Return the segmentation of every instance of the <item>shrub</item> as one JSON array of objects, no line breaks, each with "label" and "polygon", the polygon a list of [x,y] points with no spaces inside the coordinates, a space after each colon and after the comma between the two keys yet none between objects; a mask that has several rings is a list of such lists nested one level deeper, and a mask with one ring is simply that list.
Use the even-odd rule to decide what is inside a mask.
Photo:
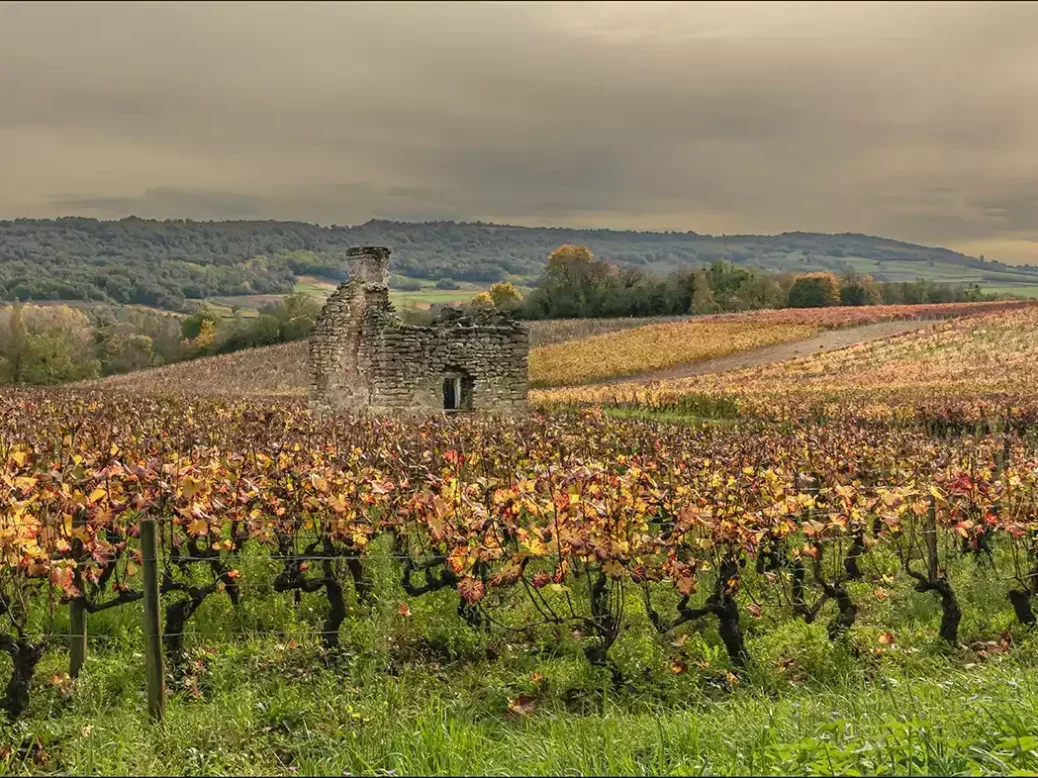
[{"label": "shrub", "polygon": [[868,275],[862,276],[852,275],[842,280],[840,287],[840,300],[843,305],[849,306],[879,305],[882,301],[880,291],[872,277]]},{"label": "shrub", "polygon": [[494,306],[502,310],[516,311],[521,305],[523,299],[521,294],[515,286],[508,282],[499,282],[492,285],[488,291]]},{"label": "shrub", "polygon": [[837,278],[831,273],[820,272],[798,277],[790,288],[788,298],[788,305],[792,308],[809,308],[835,306],[840,304],[840,290]]}]

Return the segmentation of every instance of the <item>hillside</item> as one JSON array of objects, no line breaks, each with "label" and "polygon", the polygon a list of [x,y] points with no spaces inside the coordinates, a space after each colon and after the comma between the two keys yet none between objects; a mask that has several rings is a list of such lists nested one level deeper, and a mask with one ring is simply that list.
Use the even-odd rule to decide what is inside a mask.
[{"label": "hillside", "polygon": [[[771,310],[703,316],[582,320],[546,320],[527,322],[530,333],[530,379],[532,387],[595,383],[608,378],[640,374],[649,377],[659,369],[679,367],[733,354],[766,351],[766,345],[802,342],[825,331],[851,330],[866,339],[893,333],[874,326],[882,323],[905,322],[916,323],[970,316],[996,311],[1035,307],[1035,302],[995,302]],[[198,396],[299,396],[308,393],[308,345],[304,340],[207,357],[86,381],[79,385],[92,388],[126,390],[136,394],[180,394]],[[852,334],[848,338],[825,341],[825,348],[847,345],[860,339]]]},{"label": "hillside", "polygon": [[773,236],[738,235],[718,236],[684,233],[514,227],[482,223],[370,221],[362,225],[325,227],[297,222],[208,222],[144,220],[132,217],[113,222],[71,217],[52,220],[0,221],[0,300],[116,301],[179,310],[190,299],[251,300],[285,293],[314,279],[331,285],[344,279],[344,250],[353,245],[380,244],[394,248],[393,273],[431,282],[441,278],[483,284],[509,277],[530,283],[537,276],[547,254],[561,243],[584,244],[601,258],[662,271],[682,265],[701,265],[720,259],[773,271],[842,270],[852,268],[892,282],[920,277],[950,283],[977,283],[985,290],[1038,296],[1038,267],[1009,265],[966,256],[946,249],[921,246],[883,238],[852,234],[785,233]]}]

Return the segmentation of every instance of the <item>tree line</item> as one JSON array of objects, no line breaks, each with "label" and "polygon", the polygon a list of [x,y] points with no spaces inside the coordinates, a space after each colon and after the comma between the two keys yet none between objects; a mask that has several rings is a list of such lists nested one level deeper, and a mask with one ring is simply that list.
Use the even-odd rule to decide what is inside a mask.
[{"label": "tree line", "polygon": [[802,308],[845,305],[914,304],[977,301],[995,297],[983,294],[977,284],[957,285],[942,284],[920,278],[910,282],[878,282],[868,274],[817,272],[803,274],[773,273],[738,266],[723,259],[702,268],[682,268],[660,275],[637,267],[618,265],[596,258],[586,246],[562,245],[552,252],[534,289],[523,300],[509,284],[496,284],[488,293],[473,300],[478,304],[492,304],[515,311],[519,317],[531,319],[636,317],[715,313],[786,307]]},{"label": "tree line", "polygon": [[[598,259],[587,247],[565,244],[552,251],[533,290],[525,298],[511,281],[498,281],[472,299],[472,305],[492,305],[526,319],[635,317],[720,313],[769,308],[958,302],[995,299],[974,285],[947,285],[921,279],[909,282],[880,282],[865,274],[815,272],[803,274],[770,273],[717,259],[706,267],[680,268],[664,274]],[[14,304],[0,310],[0,384],[45,385],[88,379],[212,355],[306,338],[320,311],[320,303],[305,294],[291,293],[249,317],[239,310],[229,318],[204,302],[186,316],[139,307],[107,305],[84,309],[66,305]]]},{"label": "tree line", "polygon": [[319,312],[320,304],[306,295],[290,294],[278,303],[263,307],[255,317],[245,317],[239,312],[227,318],[210,306],[202,306],[188,317],[126,306],[108,306],[85,310],[67,305],[41,305],[16,303],[0,310],[0,383],[8,385],[51,385],[97,378],[237,350],[306,338]]}]

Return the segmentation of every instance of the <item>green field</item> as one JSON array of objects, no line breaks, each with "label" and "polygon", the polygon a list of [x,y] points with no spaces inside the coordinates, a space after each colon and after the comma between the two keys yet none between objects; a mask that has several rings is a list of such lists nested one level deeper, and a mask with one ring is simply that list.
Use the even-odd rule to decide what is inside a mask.
[{"label": "green field", "polygon": [[952,284],[978,284],[984,292],[1012,294],[1029,297],[1038,295],[1038,274],[995,267],[981,269],[938,260],[920,261],[878,259],[854,256],[838,257],[813,255],[807,258],[799,254],[773,254],[761,259],[761,266],[775,271],[790,272],[804,272],[816,270],[828,270],[840,274],[850,267],[857,272],[871,274],[878,280],[901,282],[923,278],[930,281]]},{"label": "green field", "polygon": [[[421,281],[423,288],[418,291],[390,290],[390,299],[397,308],[426,308],[434,304],[459,304],[467,302],[477,293],[486,289],[490,285],[459,282],[458,290],[441,290],[436,288],[433,282]],[[303,276],[298,280],[294,291],[310,295],[315,298],[323,300],[336,288],[335,284],[312,277]]]},{"label": "green field", "polygon": [[[390,300],[397,309],[411,309],[424,310],[435,304],[457,305],[466,303],[478,292],[485,290],[488,286],[464,282],[459,283],[459,290],[438,290],[433,283],[423,282],[423,289],[416,291],[390,290]],[[215,308],[223,315],[229,317],[238,311],[246,318],[255,317],[262,306],[275,304],[281,299],[281,295],[245,295],[207,298],[206,302]],[[299,279],[294,288],[294,292],[308,295],[322,302],[335,290],[336,284],[312,277],[303,276]]]}]

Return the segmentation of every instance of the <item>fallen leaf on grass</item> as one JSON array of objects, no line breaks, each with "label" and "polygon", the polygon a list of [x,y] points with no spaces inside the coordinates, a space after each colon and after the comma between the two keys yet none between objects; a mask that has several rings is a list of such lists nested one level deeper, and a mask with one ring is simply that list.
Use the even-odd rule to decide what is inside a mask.
[{"label": "fallen leaf on grass", "polygon": [[535,708],[535,698],[531,695],[520,694],[518,697],[509,701],[508,706],[508,712],[514,716],[518,716],[529,715]]}]

